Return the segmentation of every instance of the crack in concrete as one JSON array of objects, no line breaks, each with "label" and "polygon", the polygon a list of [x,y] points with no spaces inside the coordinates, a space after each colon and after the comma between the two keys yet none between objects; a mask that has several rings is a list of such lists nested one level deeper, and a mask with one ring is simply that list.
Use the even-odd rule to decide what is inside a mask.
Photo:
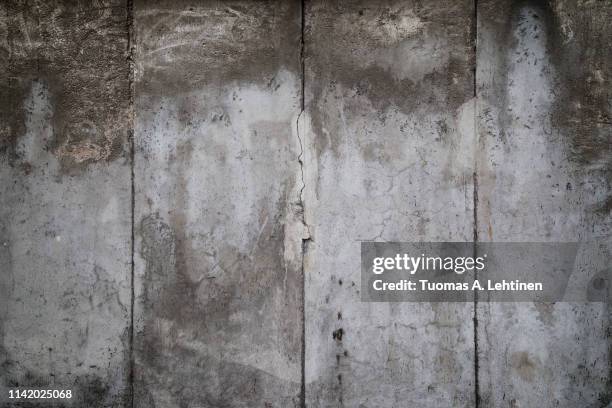
[{"label": "crack in concrete", "polygon": [[301,90],[300,101],[300,111],[296,120],[296,132],[300,148],[300,152],[298,156],[298,162],[300,167],[301,181],[301,185],[298,199],[301,212],[301,221],[306,230],[307,235],[302,237],[301,256],[302,290],[302,337],[301,360],[301,377],[300,404],[302,408],[306,408],[306,310],[306,303],[305,299],[306,295],[305,259],[311,239],[310,229],[306,221],[304,197],[304,190],[306,186],[304,174],[304,143],[300,134],[300,121],[305,111],[305,0],[301,0],[300,20],[301,18],[300,55]]},{"label": "crack in concrete", "polygon": [[296,132],[300,148],[300,152],[297,159],[300,166],[301,180],[301,185],[298,199],[301,210],[302,223],[306,229],[307,233],[306,237],[302,240],[311,240],[310,228],[305,219],[305,207],[303,194],[306,187],[304,173],[304,156],[305,152],[304,143],[300,134],[300,122],[305,111],[305,38],[304,40],[305,33],[304,29],[305,21],[305,0],[301,0],[301,28],[300,51],[301,90],[300,111],[296,120]]},{"label": "crack in concrete", "polygon": [[[303,196],[305,187],[306,187],[304,175],[304,148],[302,140],[300,136],[300,131],[299,124],[301,117],[304,112],[303,106],[298,116],[296,122],[296,132],[300,147],[300,152],[297,159],[300,166],[301,178],[301,185],[298,198],[298,206],[300,207],[301,215],[301,219],[307,233],[303,240],[311,240],[310,228],[306,221],[305,213],[305,209],[304,198]],[[302,90],[303,93],[303,87]]]}]

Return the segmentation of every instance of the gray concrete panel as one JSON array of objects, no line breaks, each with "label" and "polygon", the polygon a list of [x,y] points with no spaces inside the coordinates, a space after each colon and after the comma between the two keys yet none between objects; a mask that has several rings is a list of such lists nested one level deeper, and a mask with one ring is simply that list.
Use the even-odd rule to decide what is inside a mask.
[{"label": "gray concrete panel", "polygon": [[302,239],[300,145],[296,131],[301,101],[301,74],[299,61],[301,8],[298,2],[277,1],[268,3],[240,1],[194,3],[185,1],[141,2],[135,4],[136,51],[135,122],[136,334],[135,407],[229,406],[236,407],[291,407],[300,405],[302,369]]},{"label": "gray concrete panel", "polygon": [[311,236],[305,252],[306,308],[306,403],[313,407],[339,407],[474,406],[473,304],[360,303],[360,241],[471,241],[473,232],[472,185],[475,144],[473,86],[472,2],[465,1],[395,1],[373,2],[310,1],[306,3],[306,112],[300,126],[305,132],[305,213]]},{"label": "gray concrete panel", "polygon": [[[478,2],[478,57],[477,64],[479,136],[478,161],[478,237],[483,241],[592,242],[577,254],[577,265],[587,265],[596,271],[609,269],[610,251],[610,173],[612,161],[610,138],[610,84],[611,64],[609,23],[612,10],[607,2],[537,1],[491,1]],[[479,377],[482,406],[550,407],[607,406],[610,402],[610,363],[609,308],[603,303],[581,303],[493,304],[479,303],[478,308]]]},{"label": "gray concrete panel", "polygon": [[[8,388],[70,389],[72,399],[53,402],[54,406],[119,407],[129,398],[129,337],[131,293],[131,203],[129,150],[130,108],[127,20],[126,4],[121,1],[103,1],[95,8],[67,1],[37,2],[6,1],[0,4],[0,87],[2,106],[0,117],[0,327],[0,406],[14,406],[8,399]],[[18,406],[42,406],[49,401],[29,401]]]}]

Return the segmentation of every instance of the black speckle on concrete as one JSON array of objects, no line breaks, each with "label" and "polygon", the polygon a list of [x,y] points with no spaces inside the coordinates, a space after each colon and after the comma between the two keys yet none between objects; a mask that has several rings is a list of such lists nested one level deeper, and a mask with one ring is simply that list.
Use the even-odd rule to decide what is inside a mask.
[{"label": "black speckle on concrete", "polygon": [[332,338],[337,341],[340,342],[342,341],[344,334],[344,329],[342,328],[340,328],[332,332]]}]

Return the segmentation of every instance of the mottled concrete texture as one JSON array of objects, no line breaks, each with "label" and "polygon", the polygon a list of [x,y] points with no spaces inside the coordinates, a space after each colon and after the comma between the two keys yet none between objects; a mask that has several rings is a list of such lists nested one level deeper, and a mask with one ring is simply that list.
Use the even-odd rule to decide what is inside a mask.
[{"label": "mottled concrete texture", "polygon": [[136,228],[136,326],[135,407],[291,407],[300,405],[302,349],[302,239],[300,145],[296,132],[300,106],[300,3],[279,0],[265,3],[241,1],[191,3],[186,1],[138,2],[135,6],[136,48],[136,126],[135,130]]},{"label": "mottled concrete texture", "polygon": [[[0,200],[0,405],[9,407],[7,387],[71,388],[75,397],[53,406],[94,407],[123,406],[129,394],[128,379],[129,358],[131,223],[130,165],[127,145],[130,113],[129,66],[126,61],[127,49],[126,7],[122,2],[99,2],[98,7],[70,2],[29,2],[5,1],[0,3],[0,183],[2,187]],[[31,406],[50,406],[34,401]]]},{"label": "mottled concrete texture", "polygon": [[305,263],[306,311],[306,405],[314,407],[337,407],[474,406],[473,304],[458,304],[360,303],[360,240],[404,241],[470,241],[473,233],[472,182],[475,143],[473,85],[472,3],[467,1],[384,1],[308,1],[306,11],[306,111],[302,121],[306,130],[305,209],[312,240],[307,247]]},{"label": "mottled concrete texture", "polygon": [[[610,307],[600,303],[515,304],[461,303],[360,303],[360,241],[576,241],[597,243],[579,251],[577,262],[609,274],[612,224],[612,151],[611,146],[612,4],[607,0],[268,0],[90,0],[0,0],[0,407],[115,407],[120,408],[287,407],[609,407],[612,403]],[[7,388],[72,389],[73,400],[9,402]]]},{"label": "mottled concrete texture", "polygon": [[[591,252],[579,251],[577,265],[590,263],[597,270],[610,273],[612,219],[610,215],[612,160],[610,120],[612,6],[606,1],[510,1],[479,0],[477,81],[479,130],[478,159],[478,237],[484,241],[596,242]],[[602,303],[514,304],[482,304],[478,306],[479,379],[482,406],[543,407],[606,407],[612,402],[611,371],[610,308]]]}]

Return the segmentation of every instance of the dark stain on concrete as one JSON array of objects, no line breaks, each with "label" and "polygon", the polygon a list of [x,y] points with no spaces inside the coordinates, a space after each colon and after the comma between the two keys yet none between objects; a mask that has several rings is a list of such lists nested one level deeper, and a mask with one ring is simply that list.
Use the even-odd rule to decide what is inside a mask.
[{"label": "dark stain on concrete", "polygon": [[258,1],[231,0],[222,2],[196,2],[188,0],[159,0],[151,1],[137,0],[135,4],[136,32],[140,46],[138,58],[142,72],[137,77],[137,87],[145,94],[159,96],[173,96],[206,86],[220,86],[231,81],[272,83],[280,66],[294,72],[298,70],[297,47],[300,35],[300,5],[298,1],[286,1],[278,0],[266,2]]},{"label": "dark stain on concrete", "polygon": [[[384,124],[386,109],[395,109],[408,114],[422,107],[435,111],[455,110],[472,97],[474,56],[471,37],[472,15],[464,12],[473,6],[472,2],[452,2],[440,0],[426,2],[416,1],[403,2],[392,0],[374,3],[359,0],[345,2],[335,1],[316,1],[307,3],[306,50],[306,61],[310,111],[316,138],[314,143],[318,157],[325,151],[329,150],[338,156],[343,137],[342,130],[332,125],[338,121],[336,108],[330,111],[327,107],[334,104],[339,110],[347,109],[351,116],[359,116],[366,110],[380,112],[379,119]],[[411,42],[416,48],[431,47],[434,54],[435,43],[426,43],[436,37],[444,37],[448,44],[448,54],[442,65],[429,67],[420,79],[397,77],[390,68],[380,64],[364,64],[361,60],[364,53],[385,50],[397,53],[404,42]],[[386,43],[388,35],[385,31],[403,23],[399,13],[406,13],[413,18],[417,27],[435,27],[436,31],[425,36],[419,28],[393,43]],[[370,29],[351,31],[355,27],[362,27],[368,20],[378,22]],[[366,97],[372,105],[370,109],[363,106],[360,97]],[[394,69],[400,69],[400,59],[395,58]],[[383,34],[378,37],[377,30],[382,30]],[[328,131],[329,137],[325,136],[324,128]],[[348,21],[337,20],[344,16]],[[335,95],[342,94],[341,100]]]},{"label": "dark stain on concrete", "polygon": [[342,341],[344,334],[344,329],[342,328],[340,328],[332,332],[332,338],[337,341],[340,342]]},{"label": "dark stain on concrete", "polygon": [[[217,263],[213,269],[198,270],[197,256],[191,248],[190,237],[186,236],[186,222],[179,205],[168,225],[157,213],[144,218],[139,226],[142,239],[142,254],[147,263],[144,281],[145,317],[144,332],[137,335],[139,360],[136,372],[137,391],[136,399],[144,398],[140,406],[151,406],[145,394],[160,388],[172,395],[176,400],[213,406],[260,404],[283,397],[290,407],[299,400],[299,384],[275,377],[256,368],[236,363],[231,359],[186,347],[190,340],[178,337],[187,333],[191,341],[200,343],[231,342],[232,338],[247,335],[256,344],[274,346],[291,359],[298,359],[302,340],[290,315],[300,307],[293,302],[299,301],[300,273],[283,264],[284,232],[281,211],[268,225],[252,254],[246,254],[223,243],[215,255]],[[274,293],[286,280],[284,313],[275,308]],[[283,341],[278,343],[272,324],[271,315],[284,333]],[[295,395],[284,394],[295,388]],[[237,315],[244,315],[239,320],[231,317]],[[159,325],[167,325],[168,329],[161,329]]]},{"label": "dark stain on concrete", "polygon": [[[553,81],[554,97],[550,120],[553,131],[568,140],[568,155],[577,172],[595,174],[608,179],[612,178],[612,124],[610,100],[612,96],[612,49],[609,45],[612,33],[609,22],[612,18],[612,9],[606,1],[581,3],[557,0],[524,0],[515,2],[507,1],[486,1],[481,6],[483,12],[490,16],[511,16],[496,28],[502,49],[516,48],[513,33],[522,12],[528,12],[540,23],[546,38],[546,51],[553,67],[552,71],[544,66],[533,68],[539,69]],[[608,194],[595,208],[593,212],[608,215],[611,210],[612,194]],[[507,58],[498,72],[500,84],[507,83],[507,74],[511,61]],[[502,108],[500,115],[503,130],[510,127],[511,114]],[[503,91],[498,96],[501,106],[507,106],[507,87],[502,87]]]},{"label": "dark stain on concrete", "polygon": [[606,269],[599,271],[596,275],[592,277],[587,287],[587,300],[591,302],[600,302],[609,303],[612,298],[612,269]]},{"label": "dark stain on concrete", "polygon": [[[576,162],[586,166],[596,166],[605,171],[608,176],[612,175],[612,119],[610,109],[610,100],[612,96],[612,51],[610,44],[612,37],[612,29],[609,24],[612,19],[612,9],[609,2],[599,1],[581,5],[571,2],[564,2],[563,19],[556,13],[551,13],[549,28],[551,33],[549,47],[556,68],[560,75],[558,87],[560,93],[556,99],[552,123],[571,138],[572,144],[571,156]],[[573,27],[571,40],[565,41],[560,24]]]},{"label": "dark stain on concrete", "polygon": [[[0,365],[3,371],[3,386],[13,389],[43,389],[72,390],[72,398],[65,400],[53,400],[53,407],[121,408],[126,406],[127,396],[121,390],[118,394],[111,388],[112,378],[104,378],[93,372],[87,374],[75,375],[71,373],[51,373],[44,375],[28,369],[26,364],[14,361],[8,356]],[[2,406],[9,407],[41,407],[45,400],[22,400],[17,403],[13,401]]]},{"label": "dark stain on concrete", "polygon": [[25,129],[26,112],[24,102],[34,81],[43,81],[48,84],[53,108],[52,125],[54,138],[44,147],[55,154],[64,173],[77,174],[92,163],[110,161],[127,156],[127,138],[131,112],[129,107],[130,93],[128,78],[126,9],[124,1],[114,0],[101,1],[98,7],[92,7],[86,3],[67,1],[43,1],[25,2],[13,1],[3,2],[0,9],[6,23],[6,39],[0,46],[0,94],[2,102],[0,117],[0,155],[13,166],[22,164],[16,146]]},{"label": "dark stain on concrete", "polygon": [[516,352],[511,355],[510,364],[512,367],[523,380],[530,382],[534,382],[537,372],[538,366],[538,362],[525,351]]},{"label": "dark stain on concrete", "polygon": [[278,390],[278,379],[260,370],[227,361],[221,361],[211,356],[203,355],[186,348],[177,347],[172,349],[173,355],[165,353],[157,358],[158,366],[155,371],[147,372],[147,380],[155,383],[158,388],[138,388],[135,397],[135,407],[150,408],[161,408],[168,406],[155,400],[153,393],[166,390],[171,392],[173,404],[182,407],[194,406],[211,407],[258,407],[266,406],[278,408],[292,407],[299,408],[299,398],[275,394]]}]

